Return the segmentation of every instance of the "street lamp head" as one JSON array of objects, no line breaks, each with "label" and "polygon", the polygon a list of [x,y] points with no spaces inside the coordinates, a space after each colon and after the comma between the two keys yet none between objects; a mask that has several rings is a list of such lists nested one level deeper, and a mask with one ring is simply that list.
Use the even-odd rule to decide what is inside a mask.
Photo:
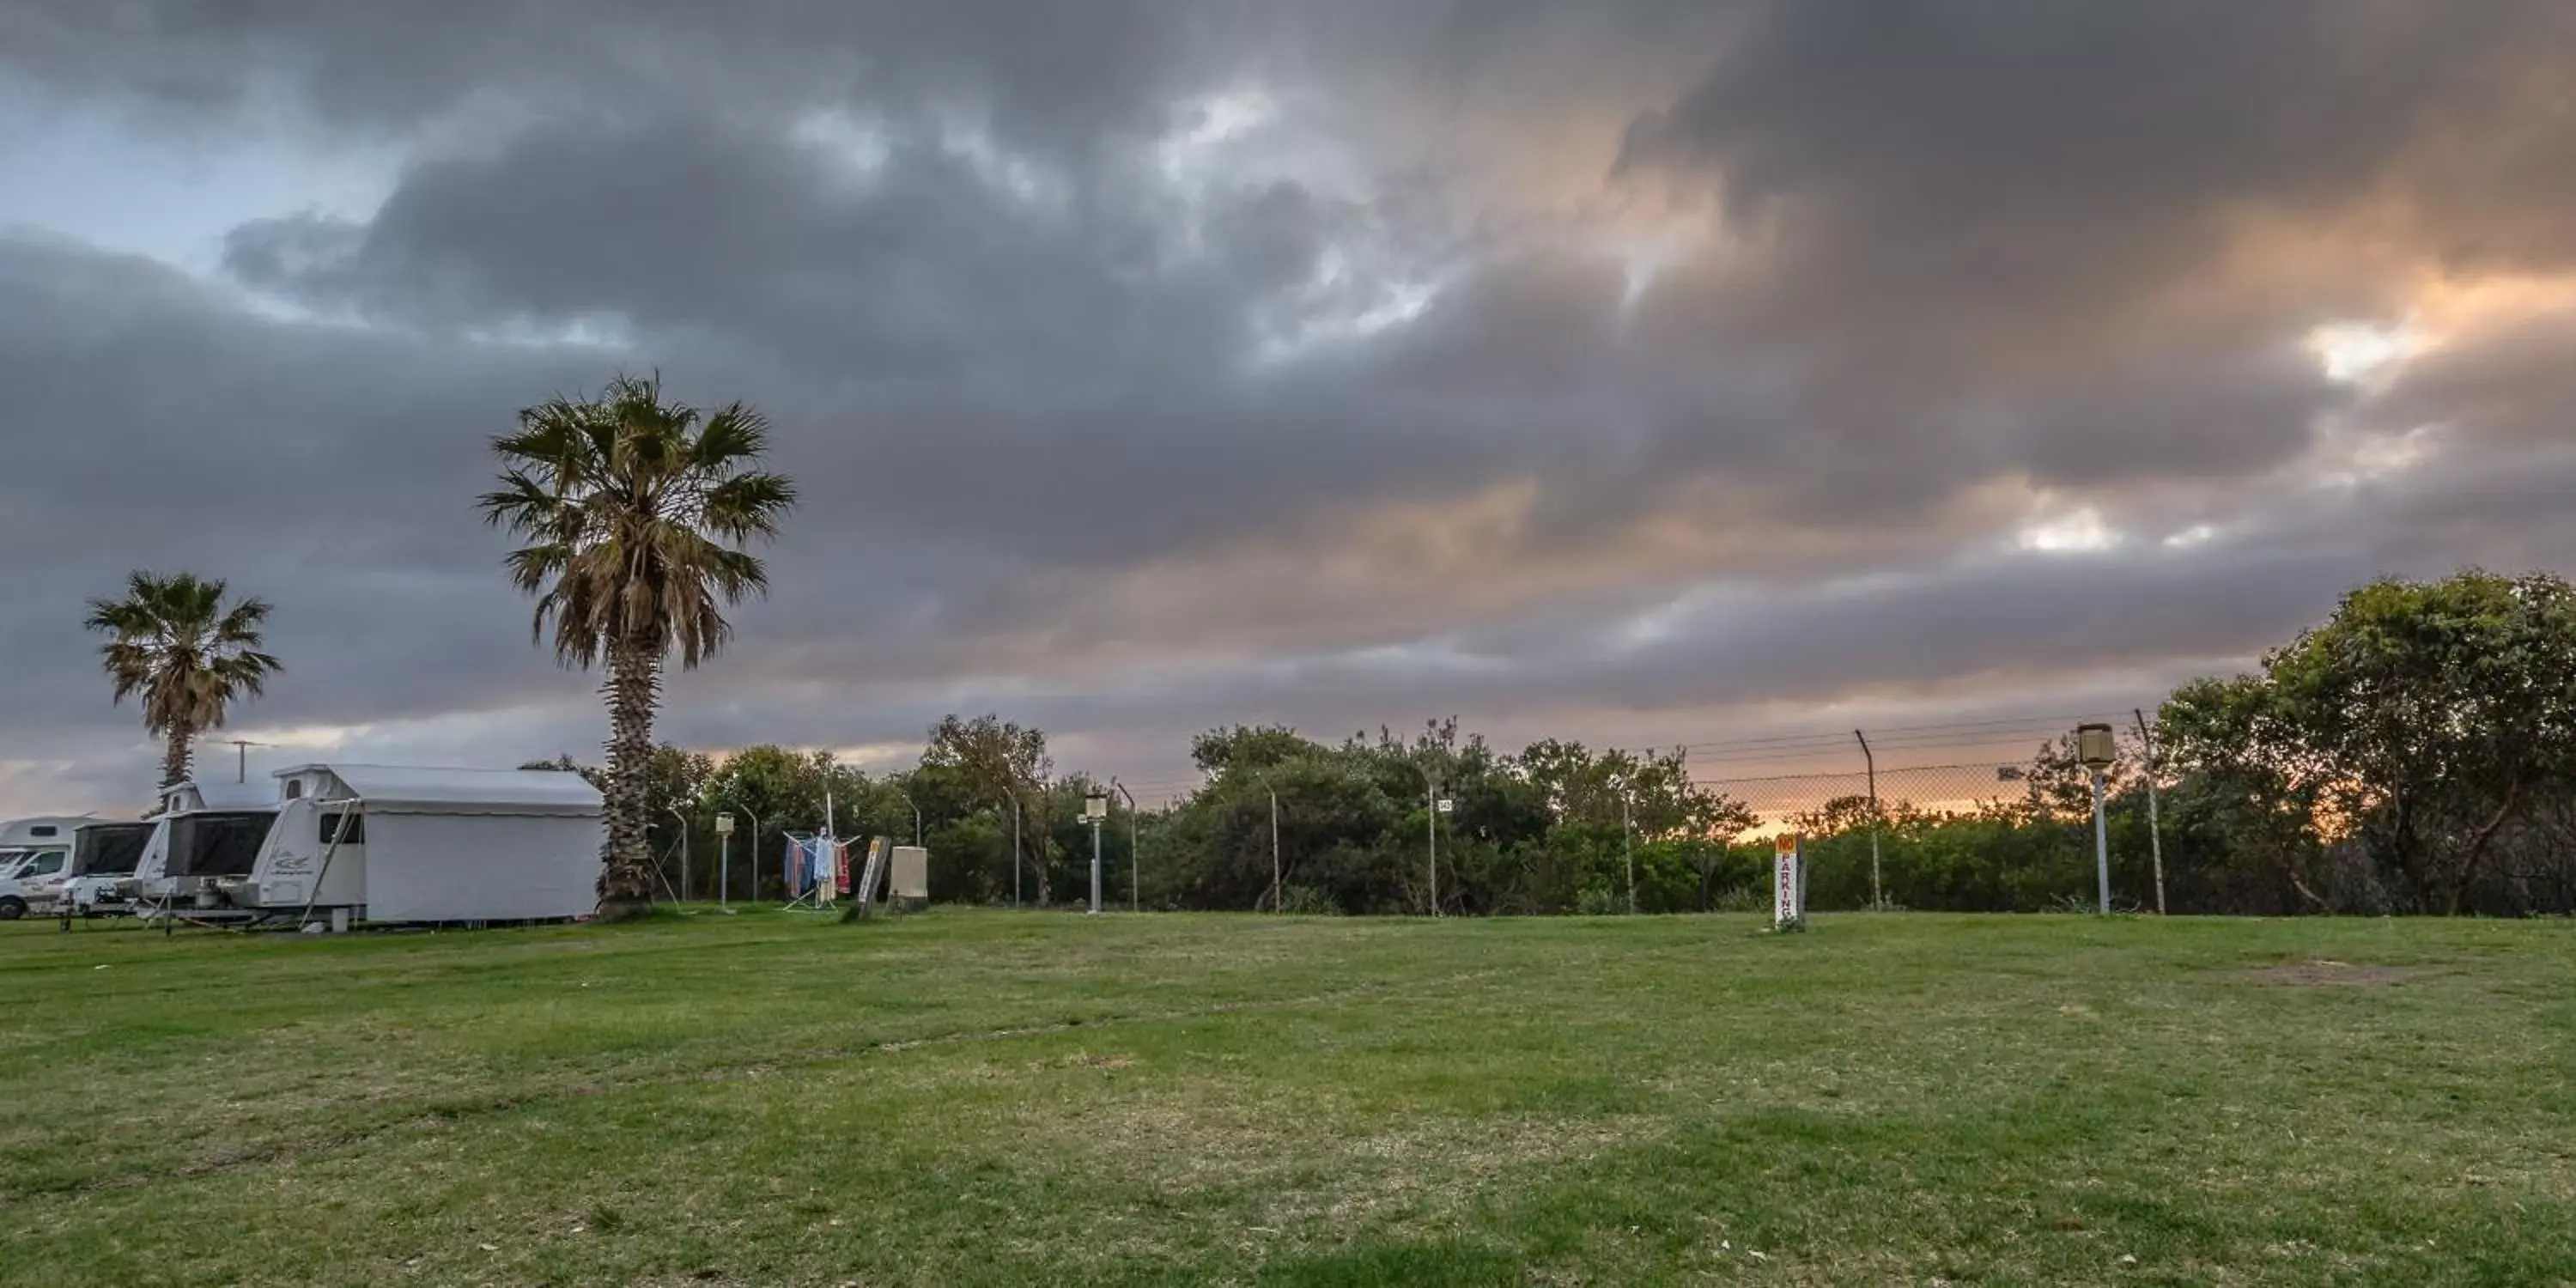
[{"label": "street lamp head", "polygon": [[2075,731],[2078,760],[2086,767],[2097,772],[2109,768],[2116,760],[2116,743],[2113,727],[2106,723],[2088,723],[2079,725]]}]

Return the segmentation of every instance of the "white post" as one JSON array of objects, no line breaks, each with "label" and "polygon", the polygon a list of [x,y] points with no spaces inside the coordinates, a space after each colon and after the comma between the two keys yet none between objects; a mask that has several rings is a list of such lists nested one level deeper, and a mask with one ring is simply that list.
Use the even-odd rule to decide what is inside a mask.
[{"label": "white post", "polygon": [[720,843],[719,907],[729,907],[730,865],[729,853],[731,836],[734,830],[734,817],[730,811],[718,811],[715,824]]},{"label": "white post", "polygon": [[2111,909],[2107,856],[2107,832],[2105,814],[2105,773],[2098,769],[2092,772],[2092,801],[2097,863],[2097,876],[2100,914],[2108,915]]},{"label": "white post", "polygon": [[1098,916],[1103,908],[1103,882],[1102,829],[1107,819],[1109,801],[1106,794],[1091,790],[1086,793],[1083,816],[1093,832],[1093,853],[1090,871],[1091,885],[1091,903],[1088,915]]},{"label": "white post", "polygon": [[1273,891],[1273,913],[1277,914],[1283,911],[1283,867],[1281,855],[1278,804],[1275,789],[1264,785],[1269,797],[1271,839],[1273,843],[1274,878]]},{"label": "white post", "polygon": [[1783,833],[1775,838],[1774,897],[1774,930],[1792,930],[1803,926],[1803,886],[1802,838],[1796,833]]}]

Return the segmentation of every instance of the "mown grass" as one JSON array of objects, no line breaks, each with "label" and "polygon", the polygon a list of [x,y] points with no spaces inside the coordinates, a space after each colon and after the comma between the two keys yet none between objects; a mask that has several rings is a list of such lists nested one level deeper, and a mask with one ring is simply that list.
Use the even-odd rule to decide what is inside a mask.
[{"label": "mown grass", "polygon": [[796,914],[702,915],[623,927],[309,938],[7,927],[0,950],[0,1282],[38,1284],[1863,1284],[2544,1284],[2576,1282],[2576,927],[2553,923],[1821,916],[1812,934],[1772,937],[1748,917],[1446,922],[941,912],[859,927]]}]

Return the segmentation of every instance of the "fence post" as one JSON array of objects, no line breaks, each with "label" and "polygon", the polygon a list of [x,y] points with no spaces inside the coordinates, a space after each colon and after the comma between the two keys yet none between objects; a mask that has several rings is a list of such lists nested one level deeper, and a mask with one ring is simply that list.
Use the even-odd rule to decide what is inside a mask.
[{"label": "fence post", "polygon": [[1873,910],[1884,909],[1880,856],[1880,812],[1875,780],[1874,754],[1863,731],[1855,729],[1854,733],[1864,754],[1868,778],[1870,844]]}]

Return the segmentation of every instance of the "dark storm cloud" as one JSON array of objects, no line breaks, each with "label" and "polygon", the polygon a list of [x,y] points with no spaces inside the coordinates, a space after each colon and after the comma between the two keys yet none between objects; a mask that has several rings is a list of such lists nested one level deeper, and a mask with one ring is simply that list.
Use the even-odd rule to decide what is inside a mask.
[{"label": "dark storm cloud", "polygon": [[2153,5],[2025,5],[1956,0],[1891,8],[1848,0],[1760,2],[1695,90],[1637,122],[1628,141],[1628,163],[1704,163],[1724,173],[1728,202],[1754,220],[1776,215],[1789,248],[1849,257],[1840,271],[1853,283],[1936,306],[1972,272],[1988,291],[2090,297],[2189,269],[2231,204],[2319,214],[2370,190],[2432,126],[2455,123],[2562,136],[2570,127],[2515,100],[2528,75],[2562,65],[2576,31],[2565,6],[2542,0],[2453,5],[2373,0],[2293,0],[2255,5],[2203,0]]},{"label": "dark storm cloud", "polygon": [[757,0],[718,6],[682,0],[473,0],[435,5],[295,0],[280,3],[208,5],[175,0],[95,5],[87,0],[30,0],[0,10],[0,59],[67,92],[129,97],[157,107],[258,117],[284,97],[336,128],[407,135],[453,111],[580,113],[666,110],[677,102],[711,116],[841,95],[899,108],[945,107],[986,115],[1001,134],[1024,141],[1076,145],[1095,131],[1154,129],[1197,30],[1222,8],[1108,0],[1074,6],[969,0],[926,6],[891,0]]},{"label": "dark storm cloud", "polygon": [[[2301,0],[2262,5],[1340,3],[1296,6],[825,3],[96,4],[30,0],[0,9],[0,65],[35,93],[159,135],[389,150],[392,184],[374,210],[323,215],[292,191],[224,237],[220,281],[38,235],[0,240],[0,385],[13,391],[0,567],[0,728],[98,767],[53,784],[146,773],[130,712],[105,710],[77,607],[134,565],[192,566],[273,598],[292,678],[246,720],[343,727],[367,754],[453,761],[584,750],[598,739],[585,681],[550,668],[468,507],[512,409],[627,369],[660,369],[680,398],[757,402],[809,499],[772,558],[779,598],[743,609],[738,649],[675,688],[669,733],[705,744],[905,742],[941,710],[1005,708],[1124,755],[1200,724],[1264,717],[1335,731],[1452,709],[1496,721],[1560,718],[1599,742],[1672,714],[1880,693],[2031,695],[2242,655],[2313,617],[2359,576],[2571,560],[2566,373],[2576,125],[2550,102],[2575,40],[2563,5]],[[2330,379],[2311,343],[2332,322],[2395,326],[2423,308],[2431,347],[2376,377]]]}]

